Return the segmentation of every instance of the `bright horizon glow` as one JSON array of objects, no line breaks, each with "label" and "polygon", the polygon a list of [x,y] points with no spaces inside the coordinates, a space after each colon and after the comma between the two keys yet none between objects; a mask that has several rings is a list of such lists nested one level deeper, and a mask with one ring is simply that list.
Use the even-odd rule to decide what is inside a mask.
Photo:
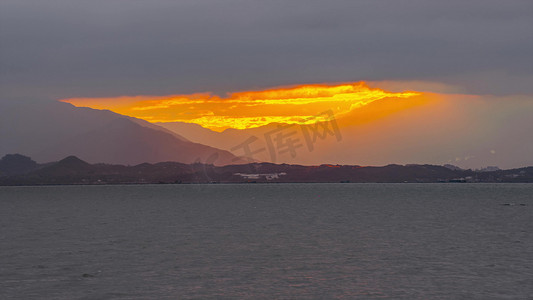
[{"label": "bright horizon glow", "polygon": [[274,88],[258,91],[246,91],[231,93],[226,97],[220,97],[210,93],[158,96],[126,96],[107,98],[73,98],[60,100],[81,107],[88,107],[96,109],[107,109],[117,113],[142,119],[151,122],[180,122],[195,123],[212,130],[221,131],[228,128],[245,129],[263,126],[272,123],[303,124],[316,122],[317,118],[312,117],[330,110],[338,117],[378,100],[389,98],[408,98],[420,95],[422,93],[412,91],[396,92],[389,92],[382,89],[370,87],[364,82],[337,84],[311,84]]}]

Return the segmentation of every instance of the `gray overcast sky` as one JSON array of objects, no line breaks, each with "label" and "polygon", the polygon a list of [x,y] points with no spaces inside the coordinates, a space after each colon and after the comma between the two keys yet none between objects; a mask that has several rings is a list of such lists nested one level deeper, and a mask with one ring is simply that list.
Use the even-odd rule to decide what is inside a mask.
[{"label": "gray overcast sky", "polygon": [[396,0],[338,1],[282,0],[257,1],[185,0],[97,0],[83,1],[33,0],[1,0],[0,5],[0,59],[1,99],[30,98],[51,98],[184,93],[211,91],[220,94],[231,91],[301,83],[371,80],[425,80],[442,82],[462,86],[467,92],[487,94],[533,94],[533,1],[493,0],[460,1]]}]

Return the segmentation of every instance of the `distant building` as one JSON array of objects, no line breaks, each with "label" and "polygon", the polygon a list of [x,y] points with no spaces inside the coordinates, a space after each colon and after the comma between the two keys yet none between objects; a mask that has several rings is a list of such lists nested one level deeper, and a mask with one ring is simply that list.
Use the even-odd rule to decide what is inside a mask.
[{"label": "distant building", "polygon": [[499,167],[495,166],[487,166],[487,167],[479,169],[475,170],[477,171],[482,172],[489,172],[502,170]]},{"label": "distant building", "polygon": [[281,175],[282,176],[287,174],[284,172],[280,172],[282,173],[276,173],[258,174],[254,174],[238,173],[234,173],[234,175],[240,176],[243,178],[248,180],[253,179],[257,179],[264,178],[267,180],[279,179]]}]

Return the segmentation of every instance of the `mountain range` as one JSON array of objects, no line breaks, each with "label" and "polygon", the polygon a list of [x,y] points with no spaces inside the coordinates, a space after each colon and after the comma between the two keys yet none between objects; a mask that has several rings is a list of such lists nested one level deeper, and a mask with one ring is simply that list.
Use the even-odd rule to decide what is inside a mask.
[{"label": "mountain range", "polygon": [[465,170],[457,168],[432,165],[389,165],[381,167],[364,167],[353,165],[326,165],[310,166],[264,163],[255,163],[235,165],[217,166],[199,163],[187,164],[172,162],[164,162],[153,164],[145,163],[133,166],[102,164],[89,164],[74,156],[67,157],[59,161],[45,164],[36,164],[31,158],[16,154],[4,156],[0,161],[0,185],[51,185],[74,184],[132,184],[165,183],[257,183],[266,182],[275,183],[298,182],[335,182],[339,183],[356,182],[362,183],[369,182],[402,182],[421,183],[444,182],[533,182],[533,167],[506,170],[480,171]]},{"label": "mountain range", "polygon": [[[330,124],[321,123],[302,125],[271,124],[264,126],[240,130],[230,128],[220,132],[213,131],[195,124],[179,122],[154,123],[193,141],[230,151],[239,156],[247,156],[242,147],[247,141],[254,141],[248,145],[254,154],[250,157],[258,161],[311,165],[328,163],[333,164],[385,165],[392,164],[453,164],[465,168],[480,168],[488,166],[498,166],[504,168],[515,168],[533,165],[533,139],[530,134],[533,130],[533,103],[526,97],[505,99],[486,97],[476,97],[465,95],[429,95],[431,96],[406,99],[390,98],[373,102],[342,115],[334,116],[334,121],[341,133],[335,135]],[[292,152],[277,146],[275,139],[278,134],[291,134],[300,146]],[[307,142],[304,132],[316,134],[311,148]]]},{"label": "mountain range", "polygon": [[0,154],[19,153],[30,156],[39,162],[57,161],[67,156],[74,155],[90,163],[103,163],[133,165],[143,163],[155,163],[165,161],[173,161],[185,163],[191,163],[197,161],[206,161],[213,157],[217,157],[215,164],[232,164],[245,162],[228,151],[192,142],[180,135],[146,121],[125,116],[108,111],[85,108],[77,108],[70,104],[53,101],[49,102],[43,101],[37,102],[20,101],[16,102],[0,102]]},{"label": "mountain range", "polygon": [[57,161],[72,155],[92,164],[103,163],[108,164],[137,165],[143,163],[176,162],[188,164],[197,162],[219,166],[257,162],[284,163],[303,165],[316,165],[329,164],[375,166],[395,164],[430,164],[435,165],[454,164],[464,169],[497,166],[507,169],[533,165],[533,141],[531,137],[533,105],[528,98],[515,97],[509,100],[473,97],[462,95],[432,95],[409,99],[389,98],[368,104],[341,115],[330,115],[327,122],[312,122],[305,125],[272,123],[264,126],[239,130],[230,128],[220,132],[211,130],[197,124],[180,122],[153,123],[108,111],[75,106],[59,101],[0,101],[0,155],[18,153],[31,157],[39,163]]}]

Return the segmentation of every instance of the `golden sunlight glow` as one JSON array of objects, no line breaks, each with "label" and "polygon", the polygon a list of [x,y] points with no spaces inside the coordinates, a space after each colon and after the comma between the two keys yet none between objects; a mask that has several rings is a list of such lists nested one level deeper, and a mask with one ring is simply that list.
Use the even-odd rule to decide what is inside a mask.
[{"label": "golden sunlight glow", "polygon": [[122,114],[146,120],[152,122],[184,122],[195,123],[210,129],[220,131],[228,128],[243,129],[257,127],[273,123],[298,123],[302,124],[316,122],[318,118],[312,117],[329,110],[337,117],[341,116],[377,100],[389,98],[409,98],[421,94],[412,91],[392,93],[378,88],[371,88],[364,82],[341,84],[313,84],[271,89],[260,91],[248,91],[232,93],[225,97],[221,97],[208,93],[201,93],[185,95],[153,96],[125,96],[113,98],[74,98],[61,100],[79,107],[89,107],[97,109],[107,109]]}]

